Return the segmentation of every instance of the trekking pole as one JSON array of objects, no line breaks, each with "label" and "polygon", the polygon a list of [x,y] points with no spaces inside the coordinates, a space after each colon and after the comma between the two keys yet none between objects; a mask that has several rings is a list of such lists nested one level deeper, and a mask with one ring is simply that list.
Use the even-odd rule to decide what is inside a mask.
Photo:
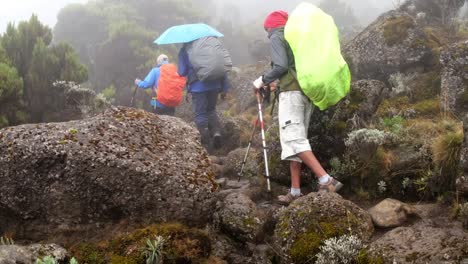
[{"label": "trekking pole", "polygon": [[131,99],[130,106],[133,106],[133,103],[138,90],[138,86],[135,86],[135,87],[132,98]]},{"label": "trekking pole", "polygon": [[256,132],[259,121],[258,115],[257,118],[256,117],[254,128],[250,137],[250,138],[247,149],[242,165],[241,170],[238,175],[238,181],[240,181],[241,177],[242,177],[244,168],[247,161],[247,159],[255,133]]},{"label": "trekking pole", "polygon": [[261,133],[264,156],[265,169],[267,182],[267,188],[268,192],[271,192],[270,179],[268,164],[267,149],[265,135],[264,124],[262,110],[262,96],[259,91],[256,93],[258,105],[258,118],[260,122]]}]

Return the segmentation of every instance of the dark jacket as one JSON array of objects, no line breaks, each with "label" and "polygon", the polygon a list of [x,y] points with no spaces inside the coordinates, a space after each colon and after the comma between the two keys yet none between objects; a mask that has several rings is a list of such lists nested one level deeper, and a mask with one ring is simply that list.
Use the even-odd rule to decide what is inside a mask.
[{"label": "dark jacket", "polygon": [[[190,83],[188,88],[188,92],[195,93],[202,92],[206,92],[218,90],[220,92],[229,90],[229,83],[227,73],[223,79],[217,80],[203,81],[196,80]],[[181,76],[185,76],[189,78],[195,74],[187,52],[185,46],[180,50],[178,57],[178,74]]]},{"label": "dark jacket", "polygon": [[284,27],[274,29],[269,33],[269,37],[271,45],[271,59],[272,69],[263,76],[263,81],[265,84],[269,84],[274,81],[283,77],[288,73],[288,69],[291,69],[295,71],[295,66],[294,57],[291,49],[284,36]]}]

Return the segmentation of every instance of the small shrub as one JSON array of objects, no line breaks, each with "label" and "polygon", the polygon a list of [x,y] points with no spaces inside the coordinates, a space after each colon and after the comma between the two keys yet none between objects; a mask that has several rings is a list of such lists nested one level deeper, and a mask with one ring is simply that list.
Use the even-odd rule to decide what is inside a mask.
[{"label": "small shrub", "polygon": [[163,262],[162,255],[163,257],[163,249],[165,241],[165,239],[161,236],[156,236],[154,240],[147,239],[146,247],[144,251],[144,255],[146,259],[146,264],[159,264]]},{"label": "small shrub", "polygon": [[116,90],[114,86],[112,85],[102,90],[101,94],[110,102],[113,102],[114,98],[116,94]]},{"label": "small shrub", "polygon": [[345,145],[353,152],[361,156],[363,160],[369,159],[371,157],[375,154],[379,146],[383,145],[387,141],[388,135],[386,132],[375,129],[361,129],[359,130],[355,130],[348,134],[348,138],[345,141]]},{"label": "small shrub", "polygon": [[392,87],[392,96],[397,96],[403,94],[408,96],[411,92],[411,88],[408,84],[414,79],[416,75],[414,74],[410,74],[406,75],[399,72],[391,75],[390,76],[388,81]]},{"label": "small shrub", "polygon": [[410,178],[406,177],[405,177],[402,182],[402,185],[403,189],[406,189],[410,187],[411,183],[411,182]]},{"label": "small shrub", "polygon": [[356,258],[363,247],[362,241],[357,237],[353,235],[344,235],[338,238],[335,237],[325,240],[324,245],[320,247],[320,252],[316,255],[317,259],[315,263],[318,264],[342,264],[355,263]]},{"label": "small shrub", "polygon": [[400,133],[403,127],[404,118],[400,116],[393,116],[395,117],[388,118],[384,118],[382,121],[384,128],[389,131],[393,133],[398,134]]},{"label": "small shrub", "polygon": [[14,240],[10,237],[2,237],[4,236],[0,237],[0,245],[14,245]]},{"label": "small shrub", "polygon": [[379,193],[385,193],[387,190],[387,186],[386,182],[382,180],[382,182],[381,180],[378,184],[378,189]]},{"label": "small shrub", "polygon": [[53,257],[49,256],[47,256],[42,259],[40,258],[36,259],[36,260],[35,264],[58,264],[57,260]]},{"label": "small shrub", "polygon": [[436,139],[432,145],[433,160],[435,164],[440,171],[439,175],[435,178],[435,182],[433,183],[434,191],[441,193],[442,192],[450,191],[454,190],[456,178],[458,174],[460,158],[464,136],[462,130],[457,132],[449,132],[440,136]]}]

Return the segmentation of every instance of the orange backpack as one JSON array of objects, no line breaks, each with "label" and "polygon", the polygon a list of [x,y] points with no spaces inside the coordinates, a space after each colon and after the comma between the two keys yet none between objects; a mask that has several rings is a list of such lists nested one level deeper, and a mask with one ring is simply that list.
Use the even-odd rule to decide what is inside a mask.
[{"label": "orange backpack", "polygon": [[185,87],[186,83],[186,78],[179,76],[176,64],[165,64],[160,67],[160,74],[158,83],[157,88],[157,100],[165,106],[170,107],[177,107],[182,102],[183,98],[183,91]]}]

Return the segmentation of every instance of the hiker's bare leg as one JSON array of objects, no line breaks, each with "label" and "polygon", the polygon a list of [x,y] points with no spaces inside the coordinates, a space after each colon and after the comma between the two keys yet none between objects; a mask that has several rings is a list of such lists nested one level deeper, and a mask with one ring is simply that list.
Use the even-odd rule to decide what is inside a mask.
[{"label": "hiker's bare leg", "polygon": [[297,154],[297,155],[312,171],[316,176],[318,178],[323,177],[321,176],[327,175],[327,173],[319,162],[315,156],[312,151],[307,151]]},{"label": "hiker's bare leg", "polygon": [[294,161],[290,161],[290,165],[291,181],[291,187],[293,188],[300,189],[300,180],[302,163]]}]

